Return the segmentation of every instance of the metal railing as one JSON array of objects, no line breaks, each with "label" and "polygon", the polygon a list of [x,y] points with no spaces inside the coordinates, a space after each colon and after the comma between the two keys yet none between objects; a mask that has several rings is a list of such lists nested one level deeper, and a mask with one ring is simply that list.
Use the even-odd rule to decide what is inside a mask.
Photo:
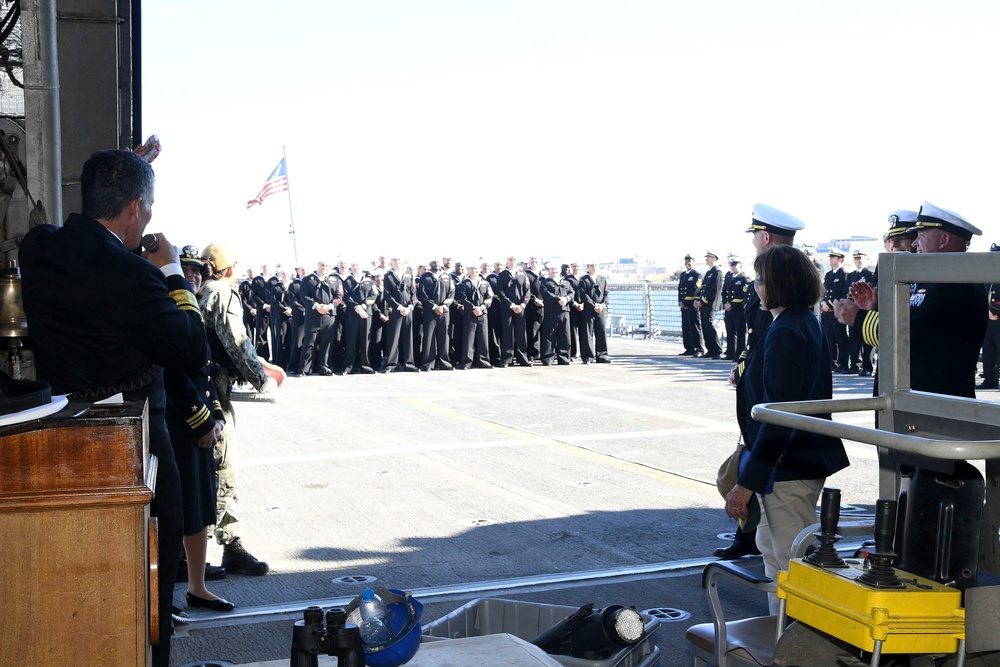
[{"label": "metal railing", "polygon": [[[877,446],[880,450],[879,498],[896,498],[900,484],[892,462],[886,453],[890,451],[920,457],[921,461],[987,460],[987,476],[992,478],[996,473],[993,469],[1000,454],[1000,403],[915,391],[910,388],[910,283],[1000,283],[1000,253],[946,253],[922,255],[895,253],[879,255],[879,363],[878,396],[871,398],[847,399],[761,404],[753,407],[751,414],[755,420]],[[983,516],[981,548],[989,549],[980,563],[997,573],[997,539],[1000,517],[1000,494],[988,492]],[[855,412],[876,409],[879,414],[879,429],[835,422],[812,415]]]},{"label": "metal railing", "polygon": [[[681,313],[678,303],[678,293],[676,285],[663,283],[634,282],[608,284],[610,334],[620,335],[667,336],[682,336]],[[725,342],[724,311],[720,310],[716,315],[716,327],[721,341]]]}]

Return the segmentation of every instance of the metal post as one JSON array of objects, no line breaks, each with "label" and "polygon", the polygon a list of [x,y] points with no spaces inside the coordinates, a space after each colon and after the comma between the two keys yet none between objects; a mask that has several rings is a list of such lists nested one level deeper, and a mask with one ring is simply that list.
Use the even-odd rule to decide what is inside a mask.
[{"label": "metal post", "polygon": [[289,232],[292,238],[293,250],[293,255],[295,263],[298,264],[297,247],[295,237],[294,219],[292,207],[292,194],[290,182],[290,174],[288,166],[287,155],[285,146],[283,146],[283,161],[285,168],[288,196],[288,200],[290,219],[290,225]]},{"label": "metal post", "polygon": [[650,282],[644,282],[644,297],[646,306],[645,329],[649,334],[652,338],[652,320],[653,322],[652,313],[652,304]]},{"label": "metal post", "polygon": [[[21,14],[24,62],[26,157],[25,162],[29,188],[35,197],[42,201],[47,211],[49,221],[60,224],[62,217],[62,194],[60,98],[57,50],[55,0],[25,0]],[[36,202],[29,202],[29,209]]]}]

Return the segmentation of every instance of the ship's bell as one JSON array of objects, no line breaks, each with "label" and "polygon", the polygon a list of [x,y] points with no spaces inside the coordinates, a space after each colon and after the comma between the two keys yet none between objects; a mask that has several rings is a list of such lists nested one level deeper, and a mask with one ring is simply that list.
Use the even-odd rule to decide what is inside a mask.
[{"label": "ship's bell", "polygon": [[21,280],[19,268],[15,260],[8,260],[3,268],[0,268],[0,347],[9,348],[21,347],[20,339],[29,335],[27,319],[24,311],[21,288]]}]

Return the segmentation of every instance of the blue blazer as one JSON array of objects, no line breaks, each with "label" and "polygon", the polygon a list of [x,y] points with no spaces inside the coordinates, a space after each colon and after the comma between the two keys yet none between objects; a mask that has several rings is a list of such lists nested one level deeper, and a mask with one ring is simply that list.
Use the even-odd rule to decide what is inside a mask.
[{"label": "blue blazer", "polygon": [[[747,443],[749,450],[748,460],[738,476],[738,484],[759,493],[766,493],[772,476],[775,481],[803,480],[824,478],[848,466],[849,462],[842,440],[756,421],[749,417],[751,407],[760,403],[826,399],[832,398],[831,350],[829,342],[812,310],[806,307],[795,307],[783,311],[770,325],[758,351],[751,356],[742,379],[746,400]],[[829,419],[830,414],[820,416]]]}]

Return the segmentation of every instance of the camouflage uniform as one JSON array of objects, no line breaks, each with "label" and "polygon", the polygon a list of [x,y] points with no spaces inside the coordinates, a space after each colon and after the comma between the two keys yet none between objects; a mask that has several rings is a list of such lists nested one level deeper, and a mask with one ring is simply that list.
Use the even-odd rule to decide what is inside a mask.
[{"label": "camouflage uniform", "polygon": [[204,317],[213,357],[220,367],[212,379],[225,417],[226,425],[214,450],[218,474],[217,517],[215,536],[219,544],[226,545],[238,537],[240,512],[236,476],[235,417],[231,400],[231,392],[234,382],[248,382],[260,391],[269,380],[257,355],[252,339],[248,336],[243,321],[243,305],[238,293],[220,281],[210,279],[204,283],[200,296],[200,304]]}]

